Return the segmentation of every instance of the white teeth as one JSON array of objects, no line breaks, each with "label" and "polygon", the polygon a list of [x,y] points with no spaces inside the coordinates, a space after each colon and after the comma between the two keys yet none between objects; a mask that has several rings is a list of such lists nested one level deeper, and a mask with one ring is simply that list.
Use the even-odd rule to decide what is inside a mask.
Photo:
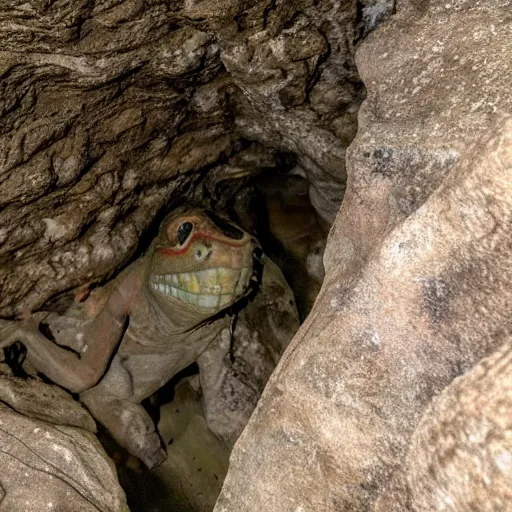
[{"label": "white teeth", "polygon": [[188,289],[190,293],[198,294],[202,292],[198,279],[194,273],[190,274],[191,278],[190,284]]},{"label": "white teeth", "polygon": [[176,289],[177,295],[176,293],[176,297],[180,299],[185,302],[189,302],[187,300],[188,296],[187,298],[188,293],[185,291],[181,289]]},{"label": "white teeth", "polygon": [[221,267],[206,269],[193,273],[163,274],[151,276],[151,287],[159,293],[202,308],[217,310],[227,306],[244,293],[252,272],[250,268],[234,269]]},{"label": "white teeth", "polygon": [[212,268],[210,269],[206,269],[196,272],[196,276],[203,282],[210,282],[214,283],[217,282],[218,276],[219,273],[217,268]]},{"label": "white teeth", "polygon": [[179,275],[178,273],[179,284],[183,287],[185,287],[189,285],[191,281],[191,274],[187,273],[180,273]]},{"label": "white teeth", "polygon": [[198,306],[206,308],[213,308],[217,307],[218,296],[212,295],[198,295],[197,304]]},{"label": "white teeth", "polygon": [[202,291],[205,291],[203,292],[216,295],[220,295],[222,291],[222,286],[217,284],[213,285],[202,286]]}]

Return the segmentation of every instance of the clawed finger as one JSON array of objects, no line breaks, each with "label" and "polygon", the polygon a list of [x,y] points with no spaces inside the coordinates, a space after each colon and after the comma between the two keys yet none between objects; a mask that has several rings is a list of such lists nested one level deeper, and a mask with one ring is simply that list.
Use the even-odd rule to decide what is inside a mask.
[{"label": "clawed finger", "polygon": [[18,341],[19,337],[19,326],[17,322],[13,321],[0,320],[0,349],[8,346]]}]

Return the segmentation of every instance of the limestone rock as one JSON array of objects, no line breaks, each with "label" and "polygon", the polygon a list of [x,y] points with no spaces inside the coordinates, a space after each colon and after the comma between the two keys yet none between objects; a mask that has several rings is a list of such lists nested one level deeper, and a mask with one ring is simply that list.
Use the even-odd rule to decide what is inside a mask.
[{"label": "limestone rock", "polygon": [[[263,25],[255,24],[252,30],[224,42],[220,58],[239,89],[233,96],[236,115],[235,124],[237,131],[246,138],[259,141],[268,147],[280,148],[295,153],[311,184],[310,196],[313,205],[327,222],[332,223],[342,198],[345,186],[345,152],[356,131],[356,114],[362,98],[362,88],[355,68],[350,45],[356,14],[353,3],[336,0],[328,0],[316,3],[304,0],[296,3],[277,2],[267,13]],[[297,10],[295,16],[289,17],[292,9]]]},{"label": "limestone rock", "polygon": [[0,379],[0,498],[0,512],[46,512],[50,510],[85,512],[128,512],[124,493],[119,485],[114,466],[92,432],[96,430],[94,421],[86,411],[66,393],[58,388],[32,379],[26,381],[12,376],[6,366],[2,364]]},{"label": "limestone rock", "polygon": [[467,374],[455,380],[430,407],[414,436],[407,462],[408,492],[409,501],[414,512],[441,510],[449,512],[472,510],[487,512],[509,509],[512,499],[512,415],[512,347],[510,337],[502,348],[479,364]]},{"label": "limestone rock", "polygon": [[[6,2],[0,13],[0,73],[2,80],[0,91],[0,178],[0,315],[7,316],[36,308],[56,294],[80,285],[98,281],[126,264],[138,246],[141,234],[146,231],[161,208],[187,180],[179,175],[211,161],[230,148],[222,119],[211,116],[208,129],[181,125],[192,105],[186,106],[198,82],[208,81],[218,73],[220,63],[217,50],[206,32],[182,24],[175,8],[165,2],[155,2],[146,8],[139,0],[87,2],[65,0],[61,2]],[[184,156],[184,147],[194,145],[195,154]]]},{"label": "limestone rock", "polygon": [[347,170],[350,177],[339,217],[338,228],[345,239],[344,249],[326,255],[325,265],[344,266],[348,277],[367,260],[373,249],[391,229],[417,209],[442,182],[449,171],[466,151],[468,146],[492,128],[497,117],[512,110],[512,97],[508,92],[512,77],[510,58],[512,50],[512,25],[510,21],[510,2],[499,0],[445,2],[438,0],[427,2],[406,0],[397,3],[397,13],[366,38],[356,51],[356,64],[367,89],[367,97],[359,112],[359,132],[347,155]]},{"label": "limestone rock", "polygon": [[360,21],[357,28],[359,33],[358,36],[362,38],[367,37],[369,33],[376,29],[380,24],[391,16],[394,12],[396,0],[361,0],[358,4],[360,11]]},{"label": "limestone rock", "polygon": [[[512,262],[509,227],[512,217],[512,119],[506,118],[469,149],[438,190],[376,246],[364,269],[347,279],[345,268],[331,266],[313,311],[290,344],[232,454],[228,475],[216,506],[215,512],[246,512],[260,510],[280,512],[344,510],[368,512],[403,464],[411,436],[431,398],[502,343],[503,332],[510,329]],[[329,238],[330,252],[343,254],[345,242],[340,214]]]},{"label": "limestone rock", "polygon": [[79,427],[93,433],[96,433],[96,425],[94,420],[87,411],[79,402],[72,399],[69,393],[54,385],[47,384],[35,379],[26,380],[22,378],[15,378],[5,367],[3,363],[0,367],[0,401],[7,405],[18,413],[31,418],[61,425]]}]

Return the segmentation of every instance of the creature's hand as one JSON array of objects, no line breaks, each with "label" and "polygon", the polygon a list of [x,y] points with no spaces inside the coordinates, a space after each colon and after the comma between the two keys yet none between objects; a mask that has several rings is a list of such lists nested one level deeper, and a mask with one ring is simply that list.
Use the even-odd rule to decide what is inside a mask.
[{"label": "creature's hand", "polygon": [[0,320],[0,348],[4,348],[10,345],[16,341],[19,336],[19,325],[17,321]]},{"label": "creature's hand", "polygon": [[39,332],[39,323],[49,314],[45,312],[39,312],[35,313],[25,313],[20,320],[0,320],[0,348],[4,348],[18,341],[23,342],[30,333]]}]

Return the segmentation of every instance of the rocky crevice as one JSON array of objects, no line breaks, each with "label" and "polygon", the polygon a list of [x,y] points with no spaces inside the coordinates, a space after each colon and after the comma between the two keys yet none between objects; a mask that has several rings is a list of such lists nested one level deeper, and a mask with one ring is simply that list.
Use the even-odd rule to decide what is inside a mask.
[{"label": "rocky crevice", "polygon": [[230,174],[225,167],[240,167],[248,143],[259,143],[260,153],[242,166],[242,176],[264,171],[276,152],[296,154],[296,172],[310,180],[310,198],[320,215],[331,223],[341,201],[345,184],[345,150],[356,131],[356,114],[362,91],[350,49],[355,12],[351,2],[298,3],[260,2],[250,6],[241,1],[223,2],[209,1],[180,3],[127,1],[121,2],[83,0],[77,2],[14,2],[0,9],[0,112],[0,290],[0,315],[7,317],[38,308],[54,296],[105,279],[136,255],[140,241],[162,209],[185,198],[203,176]]},{"label": "rocky crevice", "polygon": [[[75,295],[110,277],[141,252],[162,212],[188,199],[232,210],[249,225],[255,221],[249,207],[257,178],[283,174],[307,180],[309,198],[319,217],[319,232],[334,221],[325,255],[326,279],[314,309],[288,349],[232,455],[230,471],[215,510],[301,512],[324,510],[427,510],[439,507],[440,488],[447,510],[486,506],[485,488],[476,472],[464,479],[459,459],[445,456],[456,441],[462,456],[501,471],[494,494],[506,500],[510,466],[506,458],[508,423],[500,423],[501,393],[507,393],[510,295],[510,154],[511,10],[510,0],[449,1],[329,0],[270,1],[212,0],[175,2],[92,0],[45,2],[37,0],[0,6],[0,317],[13,317],[41,307],[64,309]],[[466,415],[478,435],[485,418],[492,418],[496,451],[485,441],[471,449],[450,413],[450,408]],[[480,403],[479,386],[493,394],[488,406]],[[459,407],[471,395],[474,409]],[[502,379],[493,386],[486,375]],[[460,492],[469,480],[476,484]]]}]

